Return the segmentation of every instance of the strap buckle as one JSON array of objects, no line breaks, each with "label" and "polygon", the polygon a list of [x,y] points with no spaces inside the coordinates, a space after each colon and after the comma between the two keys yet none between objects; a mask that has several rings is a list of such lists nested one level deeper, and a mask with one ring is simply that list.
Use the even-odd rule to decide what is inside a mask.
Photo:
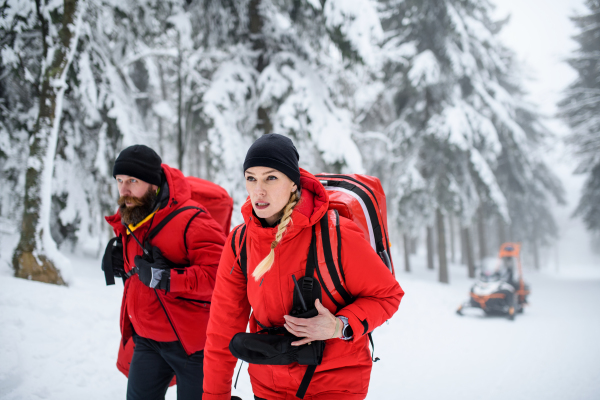
[{"label": "strap buckle", "polygon": [[135,267],[130,270],[130,271],[125,274],[126,278],[127,279],[134,275],[138,273],[139,271],[138,267]]}]

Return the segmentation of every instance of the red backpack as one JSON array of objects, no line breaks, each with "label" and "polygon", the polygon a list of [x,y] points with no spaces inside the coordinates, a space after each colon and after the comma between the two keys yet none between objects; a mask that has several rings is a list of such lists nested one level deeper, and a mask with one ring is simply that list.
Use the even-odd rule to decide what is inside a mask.
[{"label": "red backpack", "polygon": [[390,243],[387,226],[387,211],[385,194],[379,179],[371,176],[355,174],[346,175],[321,173],[315,176],[329,193],[329,210],[336,210],[342,216],[352,220],[362,229],[366,239],[395,277],[395,272],[391,258]]},{"label": "red backpack", "polygon": [[225,236],[228,236],[231,226],[231,220],[233,208],[233,200],[224,188],[210,181],[191,176],[185,177],[190,185],[192,193],[192,199],[207,208],[213,219],[222,226]]}]

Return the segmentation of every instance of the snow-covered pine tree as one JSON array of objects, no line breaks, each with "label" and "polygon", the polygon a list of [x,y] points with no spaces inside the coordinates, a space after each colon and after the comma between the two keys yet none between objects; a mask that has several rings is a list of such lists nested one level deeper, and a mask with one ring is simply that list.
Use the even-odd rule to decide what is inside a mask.
[{"label": "snow-covered pine tree", "polygon": [[[488,213],[500,214],[507,223],[511,218],[506,196],[500,186],[495,172],[499,157],[504,148],[503,143],[512,142],[519,152],[526,154],[531,150],[532,142],[518,119],[517,111],[521,105],[520,94],[510,92],[507,81],[513,66],[506,49],[499,41],[497,34],[503,23],[491,20],[492,3],[485,1],[435,1],[383,0],[381,9],[386,38],[384,47],[389,55],[385,68],[386,86],[394,91],[382,97],[382,109],[393,109],[393,116],[384,130],[389,139],[388,144],[391,176],[397,176],[391,186],[397,188],[394,204],[398,208],[397,221],[405,227],[432,225],[434,214],[438,208],[442,214],[454,213],[459,216],[463,227],[469,227],[478,208],[483,205]],[[440,281],[446,281],[447,274],[440,265]],[[387,121],[374,115],[371,120]],[[528,175],[529,180],[536,180],[536,176]]]},{"label": "snow-covered pine tree", "polygon": [[50,226],[54,163],[63,109],[64,94],[68,86],[67,77],[77,46],[85,8],[75,0],[65,0],[62,4],[57,2],[49,4],[37,2],[35,12],[37,20],[35,25],[39,32],[42,51],[41,62],[35,108],[36,121],[29,133],[29,148],[25,181],[24,204],[20,239],[13,256],[13,266],[17,277],[59,284],[65,284],[61,271],[69,267],[68,260],[57,251],[56,243],[51,235]]},{"label": "snow-covered pine tree", "polygon": [[582,217],[588,229],[600,234],[600,0],[588,0],[584,3],[588,9],[588,13],[570,18],[580,31],[574,38],[579,47],[568,61],[569,65],[577,71],[578,77],[566,90],[564,99],[559,103],[560,114],[568,123],[572,131],[567,141],[573,146],[579,159],[579,164],[575,173],[588,174],[580,201],[575,211],[574,216]]},{"label": "snow-covered pine tree", "polygon": [[[505,87],[518,101],[515,108],[515,119],[526,135],[528,145],[525,147],[514,142],[512,134],[501,134],[500,139],[502,147],[494,172],[501,188],[506,197],[511,220],[509,226],[508,237],[510,241],[525,242],[524,250],[527,254],[532,255],[536,269],[540,268],[539,250],[543,246],[549,245],[553,239],[558,238],[558,229],[551,209],[553,200],[558,204],[565,204],[563,185],[546,164],[543,157],[551,133],[542,123],[540,117],[532,105],[522,100],[523,95],[516,85],[511,86],[507,83]],[[504,127],[499,127],[499,131],[503,131]]]},{"label": "snow-covered pine tree", "polygon": [[18,9],[5,1],[0,7],[0,49],[0,117],[0,182],[3,188],[0,192],[0,215],[4,229],[10,229],[11,225],[17,226],[23,212],[22,204],[23,198],[29,132],[33,126],[32,122],[34,118],[30,112],[35,112],[34,102],[37,95],[40,66],[38,54],[42,52],[41,36],[36,14],[34,2],[23,3]]},{"label": "snow-covered pine tree", "polygon": [[298,1],[253,0],[242,3],[247,7],[240,13],[242,21],[247,21],[237,33],[238,40],[220,49],[230,55],[215,71],[203,99],[202,109],[208,125],[208,142],[215,181],[231,191],[239,204],[245,199],[240,164],[250,143],[261,134],[275,132],[291,136],[299,150],[301,166],[313,172],[325,171],[364,172],[361,156],[352,134],[356,132],[354,113],[350,111],[360,76],[360,68],[354,69],[371,56],[369,50],[377,45],[377,27],[379,23],[372,1],[364,0],[349,1],[333,0],[322,3],[318,1]]},{"label": "snow-covered pine tree", "polygon": [[[392,102],[393,117],[384,129],[391,142],[390,169],[397,178],[391,186],[396,188],[395,203],[399,209],[398,222],[410,230],[420,226],[433,225],[434,215],[457,214],[466,226],[484,197],[491,199],[494,205],[508,218],[504,197],[491,170],[499,150],[497,134],[491,119],[494,114],[486,101],[490,96],[486,86],[493,84],[499,68],[504,68],[498,55],[500,46],[492,30],[496,26],[489,17],[491,5],[487,2],[455,1],[392,1],[383,1],[382,18],[387,40],[384,46],[391,54],[385,67],[387,87],[394,89],[384,100]],[[445,248],[440,248],[440,281],[448,282]],[[445,234],[441,226],[437,233]]]}]

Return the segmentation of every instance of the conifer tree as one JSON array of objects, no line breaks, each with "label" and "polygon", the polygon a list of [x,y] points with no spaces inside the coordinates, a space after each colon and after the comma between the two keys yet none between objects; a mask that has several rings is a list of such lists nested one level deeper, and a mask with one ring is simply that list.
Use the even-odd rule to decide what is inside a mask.
[{"label": "conifer tree", "polygon": [[[457,215],[465,227],[469,226],[478,208],[484,206],[487,213],[498,214],[508,223],[511,219],[507,198],[510,187],[501,187],[498,174],[499,159],[503,151],[510,153],[528,154],[537,139],[527,127],[535,122],[525,122],[519,117],[522,107],[522,94],[513,90],[513,83],[519,79],[513,76],[514,65],[511,54],[497,38],[503,23],[491,20],[492,4],[487,1],[406,1],[384,0],[382,21],[387,40],[384,47],[389,55],[384,68],[386,87],[394,89],[393,95],[382,97],[383,109],[391,109],[393,117],[383,129],[388,138],[392,175],[398,177],[392,186],[401,188],[396,191],[396,207],[410,211],[397,213],[400,225],[432,225],[436,209]],[[540,180],[528,170],[522,179]],[[541,182],[527,182],[537,187]]]},{"label": "conifer tree", "polygon": [[584,3],[588,9],[588,13],[570,18],[580,31],[574,38],[579,47],[567,62],[577,71],[578,77],[566,90],[564,99],[559,103],[560,114],[570,126],[572,132],[568,139],[579,159],[579,164],[575,173],[587,174],[587,179],[584,185],[582,196],[576,209],[574,215],[582,217],[588,229],[595,232],[600,232],[600,0],[588,0]]},{"label": "conifer tree", "polygon": [[50,233],[50,220],[53,172],[63,106],[64,94],[68,84],[67,78],[77,45],[82,21],[83,7],[78,5],[76,0],[65,0],[62,4],[53,2],[50,6],[40,2],[36,3],[36,14],[42,45],[42,55],[39,82],[39,93],[37,99],[36,121],[29,134],[29,148],[25,181],[24,204],[20,240],[13,256],[13,266],[17,277],[59,284],[65,284],[59,268],[67,263],[57,250],[56,244]]}]

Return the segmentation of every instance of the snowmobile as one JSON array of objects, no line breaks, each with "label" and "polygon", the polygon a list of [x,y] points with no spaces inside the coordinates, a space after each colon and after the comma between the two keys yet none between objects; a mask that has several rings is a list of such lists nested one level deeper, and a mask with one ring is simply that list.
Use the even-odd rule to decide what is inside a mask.
[{"label": "snowmobile", "polygon": [[478,279],[470,290],[470,298],[457,309],[457,314],[462,315],[465,308],[480,308],[488,315],[506,315],[510,320],[514,320],[516,314],[523,312],[527,302],[527,296],[530,292],[529,287],[523,280],[522,269],[520,259],[520,243],[504,243],[500,248],[497,261],[494,268],[486,268],[486,264],[482,265]]}]

